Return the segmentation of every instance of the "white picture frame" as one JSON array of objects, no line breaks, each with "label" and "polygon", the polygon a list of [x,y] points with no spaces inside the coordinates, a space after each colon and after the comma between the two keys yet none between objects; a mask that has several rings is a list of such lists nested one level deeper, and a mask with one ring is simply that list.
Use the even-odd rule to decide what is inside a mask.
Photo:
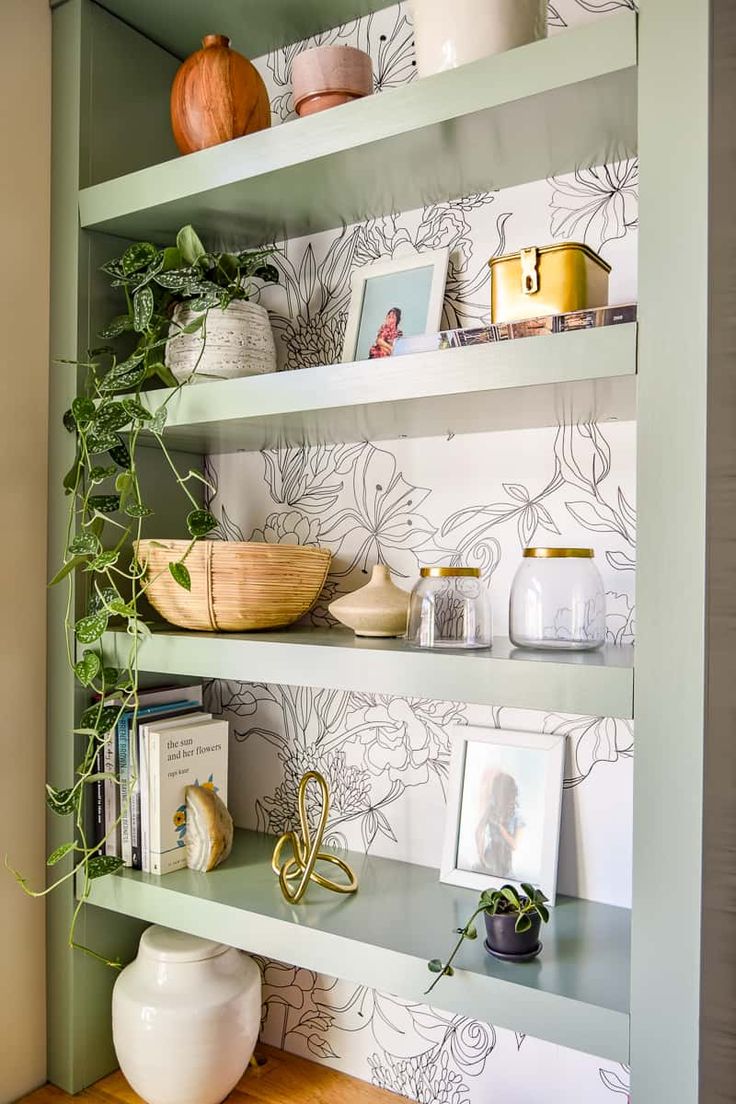
[{"label": "white picture frame", "polygon": [[539,888],[554,905],[556,890],[566,737],[460,725],[452,727],[452,744],[446,821],[440,881],[480,891],[509,884],[519,887],[523,881]]},{"label": "white picture frame", "polygon": [[[392,309],[398,307],[403,313],[403,328],[400,321],[397,327],[403,337],[440,331],[450,254],[449,247],[385,260],[356,269],[351,276],[351,298],[342,358],[343,363],[369,359],[368,344],[372,337],[378,339],[381,318],[387,318]],[[381,356],[388,357],[390,353],[382,352]],[[410,311],[401,303],[410,305]]]}]

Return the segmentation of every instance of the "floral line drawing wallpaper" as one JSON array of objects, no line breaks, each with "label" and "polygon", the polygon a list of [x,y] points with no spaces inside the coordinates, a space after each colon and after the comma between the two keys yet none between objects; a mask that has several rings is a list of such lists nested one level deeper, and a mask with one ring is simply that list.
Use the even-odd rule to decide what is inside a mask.
[{"label": "floral line drawing wallpaper", "polygon": [[[374,563],[386,563],[398,584],[410,590],[422,564],[476,564],[492,597],[495,634],[506,634],[508,593],[523,547],[534,542],[594,546],[607,594],[609,643],[631,645],[635,639],[635,430],[631,424],[568,421],[558,428],[469,435],[455,434],[449,423],[444,437],[273,449],[207,458],[219,538],[328,546],[334,559],[327,586],[309,621],[330,628],[327,606],[336,597],[364,584]],[[331,789],[331,811],[325,839],[330,845],[437,867],[439,862],[452,727],[464,723],[567,735],[559,891],[626,907],[630,906],[633,732],[629,722],[458,703],[249,683],[245,671],[242,682],[213,682],[207,686],[208,707],[231,719],[230,807],[237,824],[277,834],[294,825],[297,783],[307,768],[322,771]],[[451,252],[443,324],[450,327],[484,324],[490,317],[489,258],[529,245],[574,239],[598,249],[612,266],[610,303],[635,302],[639,166],[635,159],[491,193],[468,196],[281,244],[280,286],[265,288],[260,297],[272,316],[281,371],[341,361],[352,270],[380,259],[447,246]],[[513,1104],[579,1099],[591,1104],[629,1097],[629,1069],[608,1061],[287,964],[259,959],[264,978],[263,1038],[425,1104],[484,1104],[497,1096]],[[373,55],[377,95],[416,78],[409,5],[401,3],[256,61],[270,91],[275,122],[293,119],[290,66],[297,51],[317,41],[358,45]],[[550,34],[624,10],[635,10],[634,0],[557,0],[549,6]]]}]

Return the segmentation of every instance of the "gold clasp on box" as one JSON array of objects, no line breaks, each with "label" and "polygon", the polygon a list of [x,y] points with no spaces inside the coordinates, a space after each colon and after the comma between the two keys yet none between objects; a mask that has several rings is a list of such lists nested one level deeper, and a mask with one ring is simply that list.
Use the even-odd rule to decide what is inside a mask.
[{"label": "gold clasp on box", "polygon": [[539,290],[538,255],[538,249],[535,247],[520,250],[522,292],[526,295],[536,294]]}]

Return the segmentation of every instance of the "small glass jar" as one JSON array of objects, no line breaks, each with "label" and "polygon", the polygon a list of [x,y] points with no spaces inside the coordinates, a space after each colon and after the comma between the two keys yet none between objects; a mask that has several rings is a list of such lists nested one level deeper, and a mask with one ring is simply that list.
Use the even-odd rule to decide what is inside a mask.
[{"label": "small glass jar", "polygon": [[514,646],[526,648],[570,650],[594,650],[606,641],[606,604],[603,580],[593,561],[594,550],[582,548],[526,548],[512,585],[509,615],[509,635]]},{"label": "small glass jar", "polygon": [[492,646],[492,618],[490,597],[480,578],[480,569],[471,567],[423,567],[420,572],[421,578],[412,592],[407,635],[409,643],[425,648],[486,648]]}]

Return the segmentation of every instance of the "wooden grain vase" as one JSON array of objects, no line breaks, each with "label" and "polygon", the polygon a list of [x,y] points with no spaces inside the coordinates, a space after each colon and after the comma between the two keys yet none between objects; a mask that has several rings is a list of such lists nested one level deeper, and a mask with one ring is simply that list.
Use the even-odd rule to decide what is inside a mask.
[{"label": "wooden grain vase", "polygon": [[270,127],[271,115],[268,94],[261,76],[249,60],[230,48],[228,36],[208,35],[203,38],[203,47],[183,62],[174,79],[171,92],[171,119],[174,138],[180,151],[186,154],[225,142]]}]

